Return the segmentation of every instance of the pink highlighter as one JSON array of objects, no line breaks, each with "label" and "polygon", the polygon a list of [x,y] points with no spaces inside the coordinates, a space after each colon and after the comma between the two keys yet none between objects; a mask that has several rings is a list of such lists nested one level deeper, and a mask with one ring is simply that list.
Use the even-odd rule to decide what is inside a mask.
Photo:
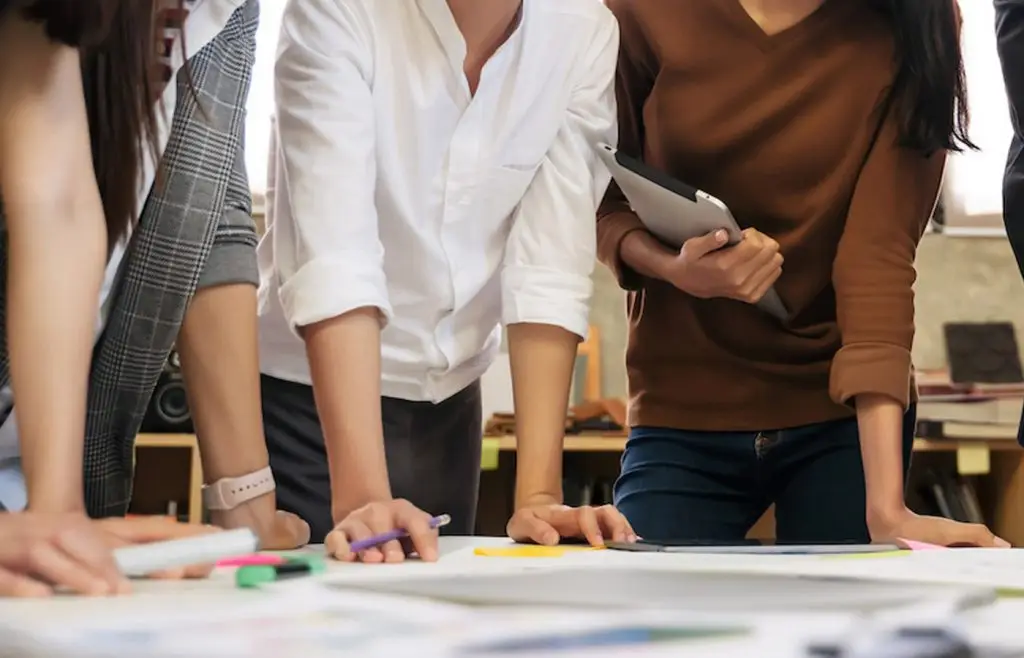
[{"label": "pink highlighter", "polygon": [[253,555],[230,558],[216,562],[216,567],[233,567],[256,566],[275,566],[283,564],[286,560],[282,557],[274,554],[253,554]]}]

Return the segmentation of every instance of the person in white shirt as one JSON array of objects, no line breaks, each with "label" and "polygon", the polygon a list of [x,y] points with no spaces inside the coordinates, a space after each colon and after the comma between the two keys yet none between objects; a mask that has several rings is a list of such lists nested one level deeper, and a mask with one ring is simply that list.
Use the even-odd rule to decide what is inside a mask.
[{"label": "person in white shirt", "polygon": [[292,0],[284,13],[276,66],[277,137],[270,179],[275,181],[260,257],[261,360],[264,424],[280,505],[311,523],[313,542],[324,539],[335,557],[373,562],[404,559],[398,542],[353,556],[349,543],[395,528],[409,531],[414,549],[426,560],[436,557],[436,537],[427,526],[430,515],[450,514],[452,534],[473,534],[479,476],[482,424],[478,381],[498,352],[503,324],[507,329],[517,420],[516,510],[507,530],[514,539],[556,544],[563,537],[630,540],[634,533],[614,507],[572,508],[562,505],[561,456],[565,416],[577,344],[587,330],[595,250],[595,210],[610,178],[595,154],[598,143],[615,141],[614,76],[618,43],[617,23],[600,0],[346,0]]}]

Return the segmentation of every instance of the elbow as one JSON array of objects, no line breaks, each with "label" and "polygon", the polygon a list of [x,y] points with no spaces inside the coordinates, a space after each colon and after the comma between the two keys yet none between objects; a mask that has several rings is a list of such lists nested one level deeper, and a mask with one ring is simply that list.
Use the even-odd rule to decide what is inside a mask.
[{"label": "elbow", "polygon": [[912,399],[912,348],[915,330],[913,270],[911,266],[908,273],[905,268],[888,268],[903,273],[898,277],[838,277],[835,281],[837,317],[843,344],[833,358],[830,375],[830,395],[837,403],[852,406],[856,397],[865,394],[877,394],[892,398],[906,408]]},{"label": "elbow", "polygon": [[502,319],[505,326],[516,324],[541,324],[559,327],[582,338],[586,337],[589,321],[589,306],[593,285],[589,273],[567,272],[558,269],[524,265],[509,265],[502,272]]},{"label": "elbow", "polygon": [[13,231],[26,230],[32,226],[41,231],[60,231],[105,230],[106,223],[102,200],[95,180],[90,171],[64,175],[51,171],[51,175],[29,174],[5,181],[0,190],[3,195],[5,216],[8,228]]},{"label": "elbow", "polygon": [[388,299],[385,273],[380,264],[366,258],[332,257],[319,257],[305,263],[292,274],[281,279],[279,293],[284,314],[293,332],[301,338],[300,329],[338,317],[359,309],[377,308],[383,326],[390,320],[392,312]]}]

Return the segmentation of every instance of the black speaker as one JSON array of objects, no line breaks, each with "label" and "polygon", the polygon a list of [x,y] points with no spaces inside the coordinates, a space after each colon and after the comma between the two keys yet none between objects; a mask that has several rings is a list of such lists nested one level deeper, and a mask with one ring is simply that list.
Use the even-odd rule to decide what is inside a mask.
[{"label": "black speaker", "polygon": [[177,352],[172,350],[159,377],[141,426],[141,433],[194,433],[193,424],[187,401],[186,391],[181,373],[180,362]]}]

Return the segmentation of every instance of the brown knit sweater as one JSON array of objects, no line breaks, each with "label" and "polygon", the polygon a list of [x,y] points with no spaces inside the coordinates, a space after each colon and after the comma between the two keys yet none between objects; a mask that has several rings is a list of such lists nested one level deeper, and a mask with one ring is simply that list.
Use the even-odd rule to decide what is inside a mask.
[{"label": "brown knit sweater", "polygon": [[815,14],[782,33],[768,37],[735,0],[607,0],[622,26],[619,74],[620,149],[725,201],[742,227],[754,227],[777,240],[786,262],[776,288],[793,318],[784,324],[748,305],[727,299],[696,300],[665,282],[641,277],[620,260],[620,245],[627,233],[644,229],[614,183],[598,214],[598,255],[629,291],[630,330],[627,361],[631,395],[630,424],[697,430],[753,430],[780,429],[847,416],[857,394],[885,394],[905,405],[913,398],[910,350],[914,333],[914,261],[916,248],[936,201],[946,154],[929,158],[898,146],[896,121],[883,109],[895,70],[892,31],[886,19],[857,0],[827,0]]}]

